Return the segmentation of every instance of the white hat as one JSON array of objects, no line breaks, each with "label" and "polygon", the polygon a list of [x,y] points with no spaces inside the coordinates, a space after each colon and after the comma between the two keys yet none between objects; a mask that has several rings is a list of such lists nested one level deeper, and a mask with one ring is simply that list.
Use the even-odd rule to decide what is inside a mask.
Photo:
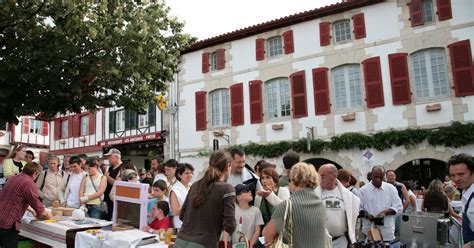
[{"label": "white hat", "polygon": [[121,155],[121,153],[118,149],[114,148],[112,148],[105,154],[103,155],[105,156],[109,156],[113,154],[120,155]]}]

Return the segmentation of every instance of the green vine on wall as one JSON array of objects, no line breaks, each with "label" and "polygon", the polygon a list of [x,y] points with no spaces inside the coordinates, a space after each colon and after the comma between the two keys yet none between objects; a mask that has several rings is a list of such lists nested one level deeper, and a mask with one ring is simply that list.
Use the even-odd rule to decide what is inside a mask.
[{"label": "green vine on wall", "polygon": [[326,150],[338,151],[341,150],[374,148],[379,151],[383,151],[389,149],[393,146],[401,146],[410,147],[421,143],[426,140],[430,145],[442,145],[448,147],[459,147],[471,144],[474,144],[474,123],[469,123],[463,124],[459,122],[453,122],[450,126],[446,126],[433,129],[411,128],[403,130],[396,130],[392,129],[371,134],[353,133],[346,133],[333,137],[328,141],[320,139],[310,140],[310,149],[308,152],[308,140],[305,138],[295,141],[283,141],[275,143],[263,144],[259,144],[251,142],[246,145],[230,146],[228,150],[234,147],[238,147],[243,148],[246,154],[268,158],[272,158],[280,156],[289,150],[293,150],[300,153],[306,153],[319,154]]}]

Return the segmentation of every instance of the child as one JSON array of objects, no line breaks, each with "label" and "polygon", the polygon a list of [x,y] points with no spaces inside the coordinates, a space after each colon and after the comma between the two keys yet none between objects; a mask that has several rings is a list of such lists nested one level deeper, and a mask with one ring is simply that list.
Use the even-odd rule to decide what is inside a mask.
[{"label": "child", "polygon": [[167,185],[166,181],[162,180],[157,180],[159,181],[154,182],[152,188],[152,192],[153,193],[149,194],[149,201],[147,206],[148,214],[148,223],[150,223],[154,220],[151,217],[153,207],[157,204],[158,201],[164,201],[169,202],[169,200],[166,196],[167,190]]},{"label": "child", "polygon": [[144,231],[152,233],[157,233],[158,230],[163,229],[165,230],[169,228],[170,224],[169,218],[168,215],[170,210],[169,208],[169,204],[165,201],[158,201],[156,205],[152,207],[152,212],[151,217],[153,218],[153,222],[148,226],[144,228]]},{"label": "child", "polygon": [[[247,185],[239,184],[235,186],[236,199],[237,203],[235,205],[235,218],[238,224],[242,217],[242,232],[249,241],[252,247],[257,241],[259,237],[261,229],[260,225],[264,224],[262,215],[260,211],[257,207],[249,205],[253,198],[251,191]],[[235,232],[232,235],[232,242],[238,242],[239,233]]]}]

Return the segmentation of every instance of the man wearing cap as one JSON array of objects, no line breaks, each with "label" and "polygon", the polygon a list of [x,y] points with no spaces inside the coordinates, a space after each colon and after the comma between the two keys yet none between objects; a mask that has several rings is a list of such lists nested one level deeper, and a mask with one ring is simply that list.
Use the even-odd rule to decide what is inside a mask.
[{"label": "man wearing cap", "polygon": [[121,157],[121,153],[118,149],[112,148],[104,155],[108,158],[110,166],[108,170],[105,174],[107,178],[107,186],[104,195],[104,200],[107,204],[107,211],[108,211],[106,219],[111,220],[112,215],[113,211],[113,201],[111,200],[109,195],[112,189],[113,185],[120,170],[122,163]]}]

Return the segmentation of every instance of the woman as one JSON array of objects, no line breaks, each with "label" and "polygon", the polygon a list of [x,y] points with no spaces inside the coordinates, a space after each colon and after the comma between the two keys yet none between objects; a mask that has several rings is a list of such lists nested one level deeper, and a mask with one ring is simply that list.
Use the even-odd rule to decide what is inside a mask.
[{"label": "woman", "polygon": [[102,207],[103,201],[103,197],[107,184],[107,178],[99,173],[99,164],[93,159],[88,159],[86,163],[88,170],[88,175],[84,176],[81,182],[80,189],[79,193],[80,197],[81,206],[85,206],[87,208],[87,212],[88,216],[94,218],[99,219],[103,218],[102,213],[103,215]]},{"label": "woman", "polygon": [[337,178],[341,183],[341,184],[345,187],[352,193],[358,197],[360,197],[358,188],[356,188],[357,180],[352,174],[350,170],[344,169],[339,169],[337,174]]},{"label": "woman", "polygon": [[435,179],[430,183],[427,191],[424,197],[422,208],[423,211],[432,212],[447,212],[448,210],[448,198],[444,192],[443,189],[443,184],[439,179]]},{"label": "woman", "polygon": [[64,176],[61,188],[60,189],[61,191],[59,197],[60,201],[64,207],[75,208],[79,208],[81,204],[80,203],[79,191],[82,180],[87,173],[83,171],[80,165],[80,160],[78,156],[72,156],[69,160],[69,166],[71,170],[71,173]]},{"label": "woman", "polygon": [[[290,200],[292,209],[291,218],[293,227],[292,232],[292,243],[290,247],[298,248],[302,247],[325,248],[326,233],[325,226],[325,207],[322,200],[314,193],[314,189],[320,184],[319,176],[314,167],[305,163],[300,162],[293,166],[289,174],[290,183],[289,188],[292,193]],[[266,243],[265,246],[269,246],[275,242],[279,233],[282,233],[283,223],[287,202],[285,201],[276,207],[272,218],[263,231]],[[283,239],[288,241],[287,231],[285,229]]]},{"label": "woman", "polygon": [[288,188],[278,186],[279,179],[278,174],[273,167],[267,167],[260,172],[260,179],[263,189],[262,191],[258,191],[255,200],[255,206],[260,209],[265,225],[269,222],[274,211],[274,207],[290,197],[290,194]]},{"label": "woman", "polygon": [[451,184],[445,184],[444,189],[444,191],[448,198],[448,208],[450,215],[459,220],[461,219],[461,216],[460,216],[455,212],[450,203],[454,198],[455,195],[459,195],[459,191]]},{"label": "woman", "polygon": [[217,247],[222,230],[228,233],[233,233],[236,227],[234,202],[236,202],[235,189],[231,184],[225,183],[230,174],[232,158],[228,152],[220,150],[211,154],[210,158],[209,165],[203,177],[193,185],[183,205],[180,215],[180,219],[184,221],[180,230],[174,248],[193,247],[201,248],[208,247]]},{"label": "woman", "polygon": [[403,182],[402,182],[405,186],[408,192],[409,200],[409,202],[405,210],[405,212],[411,214],[416,212],[417,210],[416,200],[416,196],[412,190],[412,188],[410,184],[406,181],[405,181]]},{"label": "woman", "polygon": [[25,157],[26,153],[26,146],[20,145],[13,149],[3,162],[3,171],[4,177],[8,180],[9,178],[22,172],[22,167],[26,165]]},{"label": "woman", "polygon": [[176,177],[178,180],[172,188],[170,195],[170,202],[171,208],[173,215],[173,223],[175,228],[181,228],[182,222],[179,217],[182,206],[185,200],[190,188],[190,184],[193,176],[194,168],[191,164],[184,163],[179,165],[176,171]]}]

